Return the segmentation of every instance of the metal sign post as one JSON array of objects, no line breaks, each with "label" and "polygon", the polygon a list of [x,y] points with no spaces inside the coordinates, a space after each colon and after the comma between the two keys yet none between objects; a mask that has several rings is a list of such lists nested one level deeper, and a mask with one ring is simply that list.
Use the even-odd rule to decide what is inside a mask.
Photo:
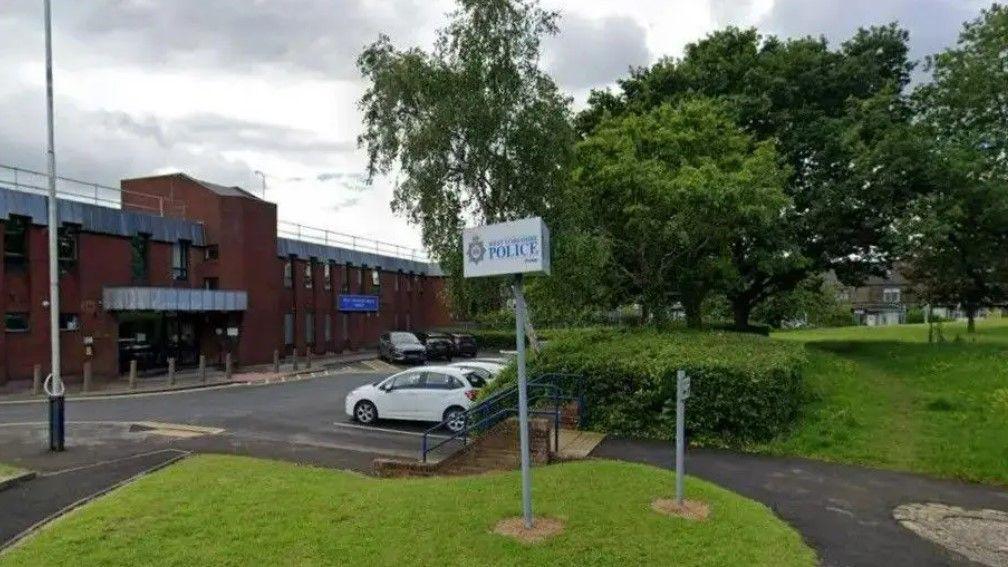
[{"label": "metal sign post", "polygon": [[54,121],[51,13],[50,0],[44,0],[47,125],[47,151],[49,180],[48,187],[48,233],[49,279],[50,336],[51,352],[51,373],[46,382],[50,405],[49,419],[50,423],[50,451],[62,451],[64,447],[65,415],[64,408],[64,387],[61,377],[60,358],[59,314],[60,316],[58,256],[57,248],[59,227],[58,223],[56,187],[56,165],[54,143]]},{"label": "metal sign post", "polygon": [[532,528],[530,451],[526,364],[526,324],[527,312],[523,289],[523,273],[550,273],[550,233],[541,218],[533,217],[514,221],[464,229],[462,237],[462,247],[465,278],[475,277],[509,275],[513,276],[513,289],[515,305],[516,327],[519,437],[521,460],[523,518],[525,528]]},{"label": "metal sign post", "polygon": [[685,465],[685,400],[689,397],[690,381],[684,370],[678,370],[676,385],[676,453],[675,457],[676,473],[676,492],[675,501],[677,506],[681,507],[683,503]]},{"label": "metal sign post", "polygon": [[521,461],[523,513],[524,524],[527,529],[533,528],[533,518],[531,506],[531,481],[529,435],[527,389],[526,362],[525,329],[526,307],[523,292],[523,279],[522,274],[516,274],[513,285],[515,304],[516,326],[517,368],[520,449]]}]

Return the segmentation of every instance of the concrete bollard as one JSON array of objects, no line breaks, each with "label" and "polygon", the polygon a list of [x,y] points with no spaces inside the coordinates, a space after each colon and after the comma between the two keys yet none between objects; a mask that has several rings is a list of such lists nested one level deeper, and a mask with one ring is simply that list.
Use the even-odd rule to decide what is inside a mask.
[{"label": "concrete bollard", "polygon": [[313,355],[311,348],[306,348],[306,369],[311,369],[312,365],[312,361]]},{"label": "concrete bollard", "polygon": [[130,362],[129,371],[129,385],[130,389],[136,389],[137,385],[137,360],[133,358]]},{"label": "concrete bollard", "polygon": [[199,378],[204,385],[207,381],[206,360],[205,355],[200,354],[199,358],[198,367],[198,372]]},{"label": "concrete bollard", "polygon": [[33,382],[32,391],[33,395],[38,395],[41,393],[42,379],[42,368],[41,364],[36,364],[33,368]]},{"label": "concrete bollard", "polygon": [[280,359],[279,350],[274,349],[273,354],[273,373],[280,373]]},{"label": "concrete bollard", "polygon": [[232,361],[232,356],[230,352],[226,353],[225,360],[225,380],[230,380],[232,377],[233,366]]},{"label": "concrete bollard", "polygon": [[175,372],[176,358],[168,358],[168,368],[167,372],[168,374],[167,378],[168,382],[168,386],[171,387],[175,385]]},{"label": "concrete bollard", "polygon": [[90,392],[92,388],[92,362],[89,360],[83,363],[83,385],[82,387],[84,392]]},{"label": "concrete bollard", "polygon": [[293,349],[292,354],[292,369],[293,371],[297,371],[299,369],[297,351],[296,349]]}]

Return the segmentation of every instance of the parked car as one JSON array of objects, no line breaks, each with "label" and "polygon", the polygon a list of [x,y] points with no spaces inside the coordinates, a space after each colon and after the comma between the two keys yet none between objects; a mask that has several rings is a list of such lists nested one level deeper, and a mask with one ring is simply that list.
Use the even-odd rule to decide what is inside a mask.
[{"label": "parked car", "polygon": [[451,361],[453,353],[453,345],[451,336],[445,333],[437,332],[417,332],[416,335],[424,345],[426,347],[428,360],[439,358],[449,362]]},{"label": "parked car", "polygon": [[462,368],[476,373],[488,382],[493,381],[505,366],[494,362],[474,361],[463,361],[450,364],[451,367]]},{"label": "parked car", "polygon": [[459,333],[452,333],[451,335],[453,346],[453,353],[458,356],[475,357],[478,353],[478,346],[474,336],[469,334]]},{"label": "parked car", "polygon": [[400,331],[395,331],[382,334],[378,343],[379,357],[383,360],[398,362],[416,363],[423,364],[427,359],[427,349],[413,333]]},{"label": "parked car", "polygon": [[372,424],[379,418],[437,422],[444,421],[451,432],[458,432],[465,427],[465,412],[476,398],[478,390],[486,385],[486,381],[474,371],[450,366],[424,366],[403,371],[371,384],[359,387],[348,394],[345,401],[346,414],[362,424]]}]

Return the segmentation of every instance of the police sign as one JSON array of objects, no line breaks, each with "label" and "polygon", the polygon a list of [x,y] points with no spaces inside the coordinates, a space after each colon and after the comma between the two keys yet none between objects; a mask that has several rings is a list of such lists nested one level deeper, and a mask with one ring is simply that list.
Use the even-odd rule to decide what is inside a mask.
[{"label": "police sign", "polygon": [[464,261],[464,277],[477,277],[535,272],[550,273],[550,254],[549,231],[539,216],[515,221],[464,229],[462,241]]}]

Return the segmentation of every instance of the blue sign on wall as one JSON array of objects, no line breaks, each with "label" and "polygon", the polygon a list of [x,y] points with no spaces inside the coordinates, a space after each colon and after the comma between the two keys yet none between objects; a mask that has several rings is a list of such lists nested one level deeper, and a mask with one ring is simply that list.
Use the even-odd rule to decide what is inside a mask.
[{"label": "blue sign on wall", "polygon": [[360,295],[340,294],[338,297],[338,308],[340,311],[357,312],[377,312],[379,309],[379,297],[375,295]]}]

